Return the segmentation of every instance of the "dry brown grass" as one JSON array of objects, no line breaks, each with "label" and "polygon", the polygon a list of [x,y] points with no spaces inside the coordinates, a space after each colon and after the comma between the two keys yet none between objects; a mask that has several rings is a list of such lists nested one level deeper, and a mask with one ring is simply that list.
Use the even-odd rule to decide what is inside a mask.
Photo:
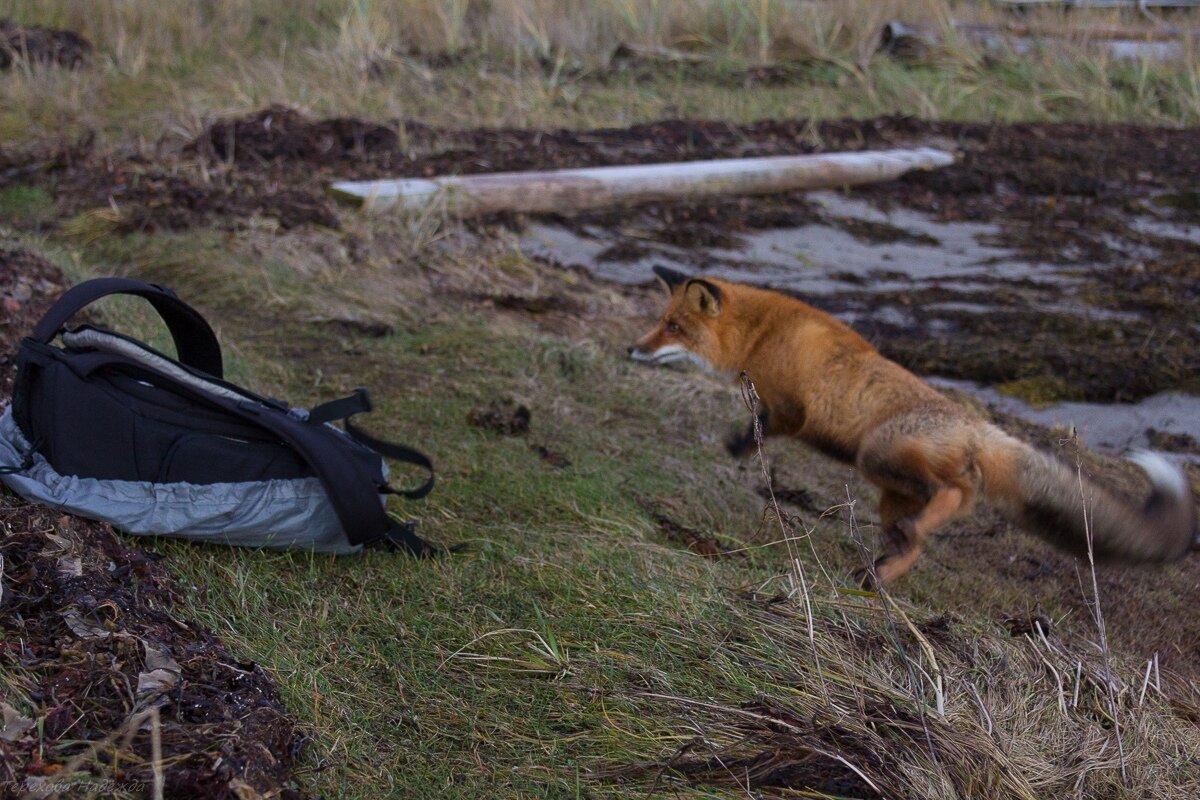
[{"label": "dry brown grass", "polygon": [[[611,125],[682,113],[745,120],[767,116],[870,116],[897,111],[935,117],[1130,119],[1171,123],[1200,119],[1200,75],[1190,64],[1122,63],[1088,47],[1088,30],[1121,24],[1145,31],[1155,24],[1138,15],[1038,13],[1024,19],[1045,29],[1071,24],[1079,32],[1033,55],[984,57],[977,47],[953,31],[950,20],[1006,22],[1012,17],[989,6],[937,0],[653,0],[351,0],[248,0],[175,4],[135,0],[98,4],[68,0],[0,0],[0,16],[76,30],[98,45],[91,68],[68,73],[51,69],[13,69],[0,84],[0,134],[9,139],[34,138],[93,128],[110,140],[145,140],[195,133],[202,119],[280,103],[300,106],[320,115],[346,114],[377,119],[415,118],[448,125]],[[628,81],[589,83],[621,43],[698,53],[712,60],[709,73],[763,63],[824,64],[820,78],[743,93],[701,82],[678,84],[665,73]],[[926,64],[906,65],[876,53],[882,22],[895,18],[939,32],[946,44]]]},{"label": "dry brown grass", "polygon": [[[1200,740],[1195,727],[1172,717],[1165,697],[1141,697],[1141,675],[1107,671],[1100,656],[1066,648],[1036,632],[1007,640],[928,615],[887,598],[867,603],[817,586],[814,637],[805,633],[812,620],[800,605],[763,593],[731,601],[741,618],[738,637],[718,647],[709,663],[735,685],[740,671],[751,670],[776,687],[772,693],[735,701],[654,692],[627,694],[628,715],[671,720],[658,735],[678,742],[662,759],[613,771],[663,788],[702,783],[750,792],[820,787],[831,774],[847,789],[856,776],[873,791],[852,796],[932,798],[1046,798],[1050,797],[1185,798],[1200,792],[1200,773],[1193,766]],[[1113,731],[1109,693],[1111,685],[1122,721],[1120,744]],[[670,631],[671,644],[683,646],[675,637],[720,637],[716,631]],[[628,724],[623,713],[612,720],[617,729]]]},{"label": "dry brown grass", "polygon": [[[894,19],[951,33],[951,21],[1008,24],[1014,15],[990,4],[932,0],[526,0],[347,0],[338,4],[322,0],[224,0],[214,3],[163,4],[132,0],[99,4],[74,0],[8,1],[0,4],[0,15],[73,29],[100,43],[112,65],[131,75],[139,75],[149,66],[212,50],[245,56],[244,43],[268,52],[281,47],[318,43],[321,48],[348,49],[360,56],[375,49],[439,55],[475,48],[496,52],[552,57],[559,53],[596,63],[605,62],[618,42],[723,54],[764,62],[800,58],[868,59],[877,47],[883,22]],[[1021,23],[1040,30],[1073,30],[1076,42],[1087,41],[1090,30],[1120,27],[1135,31],[1153,30],[1166,24],[1146,15],[1116,10],[1065,11],[1048,7],[1019,17]],[[337,29],[336,40],[322,34],[322,30]]]}]

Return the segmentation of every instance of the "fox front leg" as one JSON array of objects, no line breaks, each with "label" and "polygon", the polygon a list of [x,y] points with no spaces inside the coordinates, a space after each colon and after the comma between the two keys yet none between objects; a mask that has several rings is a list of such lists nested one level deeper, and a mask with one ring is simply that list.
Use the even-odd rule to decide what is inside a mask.
[{"label": "fox front leg", "polygon": [[[736,458],[744,458],[750,456],[756,449],[755,424],[751,423],[744,431],[735,432],[728,437],[726,443],[726,448],[730,455]],[[766,412],[761,412],[758,417],[758,425],[764,440],[768,435],[768,416]]]}]

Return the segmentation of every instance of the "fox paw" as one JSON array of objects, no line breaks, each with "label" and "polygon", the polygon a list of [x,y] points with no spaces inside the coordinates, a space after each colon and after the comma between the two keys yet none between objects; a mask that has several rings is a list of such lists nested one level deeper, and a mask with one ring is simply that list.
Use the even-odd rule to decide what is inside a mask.
[{"label": "fox paw", "polygon": [[863,567],[854,571],[853,576],[856,584],[865,591],[879,592],[888,581],[888,572],[887,563],[891,557],[885,556],[876,560],[871,567]]},{"label": "fox paw", "polygon": [[915,540],[915,528],[910,518],[903,518],[884,527],[881,534],[880,545],[884,555],[876,561],[876,567],[880,566],[890,558],[906,553]]}]

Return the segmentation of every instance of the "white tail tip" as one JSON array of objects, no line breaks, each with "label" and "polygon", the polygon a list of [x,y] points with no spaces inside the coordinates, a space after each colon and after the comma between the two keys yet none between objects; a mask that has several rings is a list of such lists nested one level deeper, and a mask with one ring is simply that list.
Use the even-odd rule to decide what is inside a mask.
[{"label": "white tail tip", "polygon": [[1168,492],[1180,499],[1187,497],[1190,489],[1188,480],[1183,472],[1177,467],[1158,454],[1147,450],[1136,450],[1129,455],[1129,460],[1144,470],[1155,489]]}]

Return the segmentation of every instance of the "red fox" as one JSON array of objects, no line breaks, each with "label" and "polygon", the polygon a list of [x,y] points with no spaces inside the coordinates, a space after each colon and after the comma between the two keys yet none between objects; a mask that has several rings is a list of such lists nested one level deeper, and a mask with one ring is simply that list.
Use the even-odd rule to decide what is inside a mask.
[{"label": "red fox", "polygon": [[[747,373],[761,399],[763,434],[792,436],[856,468],[880,489],[881,553],[873,572],[884,584],[904,574],[913,564],[932,531],[969,513],[980,494],[1021,526],[1072,552],[1086,552],[1085,502],[1075,470],[976,417],[883,355],[863,338],[831,315],[780,293],[707,277],[691,277],[663,267],[653,268],[671,295],[658,324],[628,350],[633,359],[658,364],[688,359],[730,376]],[[1140,451],[1131,457],[1149,476],[1152,494],[1140,509],[1088,481],[1086,502],[1096,558],[1125,562],[1164,562],[1182,557],[1195,545],[1197,512],[1186,475],[1156,454]],[[733,455],[747,455],[754,443],[752,431],[729,442]]]}]

